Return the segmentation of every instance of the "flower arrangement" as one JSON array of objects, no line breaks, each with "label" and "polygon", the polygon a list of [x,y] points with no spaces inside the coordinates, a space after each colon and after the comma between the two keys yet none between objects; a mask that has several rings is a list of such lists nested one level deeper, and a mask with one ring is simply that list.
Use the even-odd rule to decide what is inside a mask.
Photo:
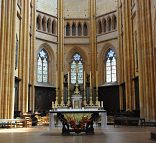
[{"label": "flower arrangement", "polygon": [[71,128],[75,130],[74,131],[78,133],[79,132],[81,132],[81,130],[85,129],[87,123],[90,122],[91,115],[89,114],[86,115],[85,113],[85,115],[81,114],[66,114],[65,117],[70,125]]}]

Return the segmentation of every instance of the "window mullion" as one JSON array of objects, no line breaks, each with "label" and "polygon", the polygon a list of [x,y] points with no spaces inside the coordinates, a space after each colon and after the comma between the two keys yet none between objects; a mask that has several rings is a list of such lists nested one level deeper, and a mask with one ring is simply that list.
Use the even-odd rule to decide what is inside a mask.
[{"label": "window mullion", "polygon": [[112,59],[110,60],[110,64],[111,76],[111,83],[113,81],[112,78]]},{"label": "window mullion", "polygon": [[43,81],[43,58],[42,60],[42,83]]}]

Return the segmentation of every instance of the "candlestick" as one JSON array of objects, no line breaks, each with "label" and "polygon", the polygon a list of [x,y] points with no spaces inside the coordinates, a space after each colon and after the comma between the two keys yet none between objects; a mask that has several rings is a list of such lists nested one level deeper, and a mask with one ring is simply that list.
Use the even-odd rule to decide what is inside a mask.
[{"label": "candlestick", "polygon": [[68,98],[67,101],[69,105],[70,97],[70,75],[68,71]]},{"label": "candlestick", "polygon": [[96,71],[96,87],[98,90],[98,71]]},{"label": "candlestick", "polygon": [[68,71],[68,86],[69,88],[70,78],[69,76],[70,76]]},{"label": "candlestick", "polygon": [[90,88],[91,86],[91,70],[90,72]]},{"label": "candlestick", "polygon": [[56,70],[56,89],[58,86],[58,74]]},{"label": "candlestick", "polygon": [[85,89],[86,78],[85,71],[84,72],[84,91]]},{"label": "candlestick", "polygon": [[86,75],[84,70],[84,100],[83,98],[84,102],[84,105],[86,105]]}]

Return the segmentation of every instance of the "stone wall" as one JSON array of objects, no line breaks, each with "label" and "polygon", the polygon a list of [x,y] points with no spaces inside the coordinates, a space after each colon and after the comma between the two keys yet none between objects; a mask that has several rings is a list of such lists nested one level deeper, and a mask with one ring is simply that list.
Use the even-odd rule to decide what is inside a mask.
[{"label": "stone wall", "polygon": [[88,13],[89,7],[89,0],[64,0],[64,17],[67,18],[88,18],[89,16],[89,11]]},{"label": "stone wall", "polygon": [[110,12],[115,11],[117,8],[117,1],[115,0],[108,0],[110,1],[106,0],[96,0],[96,16],[98,16],[109,13]]},{"label": "stone wall", "polygon": [[57,0],[36,0],[36,10],[41,11],[48,14],[55,16],[57,16]]}]

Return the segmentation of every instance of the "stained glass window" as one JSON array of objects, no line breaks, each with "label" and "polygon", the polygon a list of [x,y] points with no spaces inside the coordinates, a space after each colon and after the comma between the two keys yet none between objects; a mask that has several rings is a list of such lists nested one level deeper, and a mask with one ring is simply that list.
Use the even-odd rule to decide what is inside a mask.
[{"label": "stained glass window", "polygon": [[39,52],[37,62],[37,82],[41,82],[45,83],[48,82],[48,55],[45,49],[43,49]]},{"label": "stained glass window", "polygon": [[72,58],[71,69],[71,83],[74,84],[75,84],[77,79],[78,83],[78,84],[82,84],[83,82],[83,67],[82,58],[80,54],[79,53],[75,53]]},{"label": "stained glass window", "polygon": [[112,82],[116,82],[117,81],[116,66],[116,56],[115,52],[111,49],[107,52],[106,57],[106,82],[108,83]]}]

